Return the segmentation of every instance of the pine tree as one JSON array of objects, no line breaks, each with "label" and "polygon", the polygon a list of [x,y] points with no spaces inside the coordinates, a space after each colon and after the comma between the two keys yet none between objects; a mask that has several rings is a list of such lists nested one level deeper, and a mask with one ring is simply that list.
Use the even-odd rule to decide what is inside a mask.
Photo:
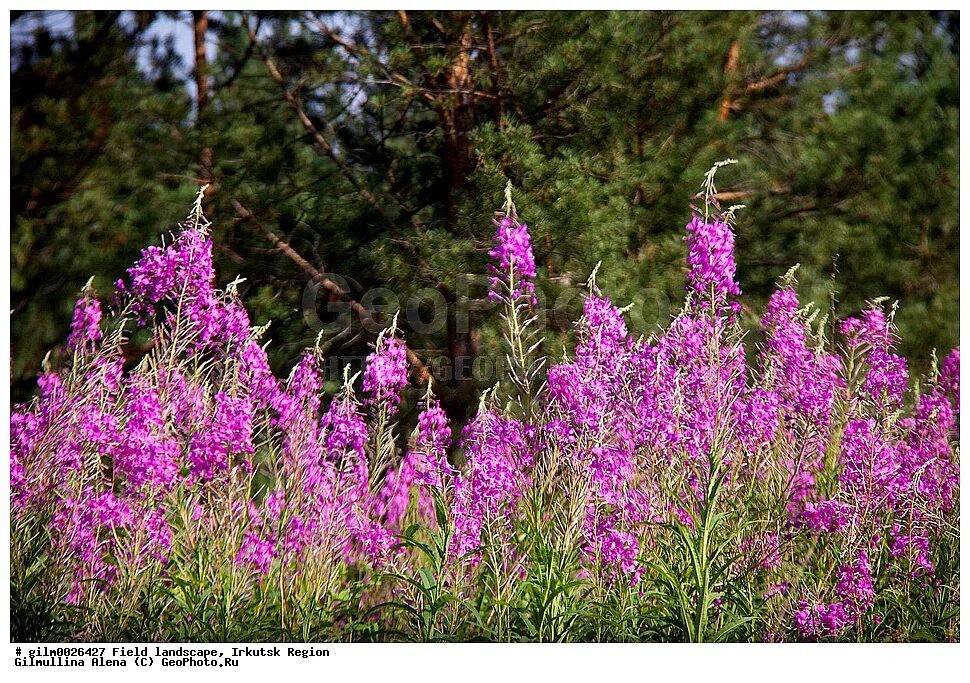
[{"label": "pine tree", "polygon": [[[172,46],[157,45],[147,73],[138,63],[157,13],[74,13],[74,31],[58,38],[41,27],[13,54],[13,326],[15,377],[28,378],[66,327],[73,295],[93,272],[105,287],[137,250],[167,228],[166,217],[204,182],[211,182],[207,199],[222,273],[246,278],[240,289],[257,323],[270,321],[275,363],[284,368],[317,335],[317,322],[332,322],[324,341],[333,357],[364,354],[381,324],[413,296],[427,322],[440,295],[448,309],[438,329],[403,327],[417,364],[499,356],[494,314],[466,307],[466,298],[484,298],[484,287],[462,277],[485,271],[493,211],[501,205],[507,180],[534,236],[549,352],[567,343],[579,304],[578,287],[600,260],[599,285],[621,304],[632,302],[631,330],[648,333],[680,305],[683,278],[681,230],[704,172],[714,161],[734,156],[740,163],[719,177],[719,202],[746,205],[738,214],[739,279],[756,304],[769,296],[777,277],[798,262],[802,295],[827,310],[834,294],[839,316],[854,314],[873,296],[898,299],[902,349],[921,368],[933,347],[948,349],[958,338],[958,14],[950,12],[362,12],[202,13],[164,15],[182,22],[211,47],[180,66]],[[467,412],[480,385],[466,369],[440,387],[452,417]],[[398,296],[389,307],[367,295],[382,287]],[[327,308],[364,310],[349,324]]]}]

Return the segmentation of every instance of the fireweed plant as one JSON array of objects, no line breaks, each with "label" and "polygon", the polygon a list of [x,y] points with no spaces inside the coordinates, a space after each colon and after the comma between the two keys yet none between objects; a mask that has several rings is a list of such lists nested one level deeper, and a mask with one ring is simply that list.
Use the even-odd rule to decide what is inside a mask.
[{"label": "fireweed plant", "polygon": [[[665,329],[634,339],[619,309],[590,277],[574,353],[546,369],[534,315],[536,267],[527,226],[519,221],[509,190],[496,223],[490,295],[501,311],[511,375],[482,396],[479,408],[454,445],[451,427],[430,386],[425,389],[414,430],[406,435],[397,410],[409,381],[406,348],[394,322],[377,339],[361,377],[347,375],[336,396],[322,395],[320,348],[309,349],[285,380],[273,375],[260,339],[236,293],[237,282],[216,290],[210,234],[199,201],[167,245],[148,247],[117,285],[112,315],[106,315],[89,284],[76,305],[63,370],[45,369],[35,399],[11,414],[11,620],[14,640],[190,641],[471,640],[524,641],[875,641],[959,639],[959,349],[954,349],[924,380],[911,383],[905,359],[896,354],[893,312],[879,302],[838,324],[798,299],[794,269],[783,277],[760,319],[761,333],[742,333],[732,224],[736,207],[721,212],[714,198],[714,167],[702,187],[703,205],[687,223],[687,298]],[[134,367],[126,366],[122,345],[137,326],[149,330],[152,347]]]}]

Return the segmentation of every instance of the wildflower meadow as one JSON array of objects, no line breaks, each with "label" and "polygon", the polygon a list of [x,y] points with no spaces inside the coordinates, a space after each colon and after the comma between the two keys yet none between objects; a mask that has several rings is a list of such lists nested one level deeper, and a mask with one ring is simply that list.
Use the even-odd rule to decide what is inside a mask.
[{"label": "wildflower meadow", "polygon": [[[859,316],[800,303],[796,267],[781,276],[756,330],[741,325],[743,293],[735,273],[736,206],[723,211],[715,199],[713,168],[694,207],[684,206],[687,277],[683,306],[649,337],[629,334],[623,307],[589,275],[572,348],[564,357],[548,357],[536,327],[536,268],[529,231],[509,193],[495,220],[490,295],[501,318],[508,372],[481,395],[477,412],[464,425],[450,422],[435,394],[436,381],[417,377],[397,317],[388,317],[361,373],[345,372],[340,390],[324,392],[322,347],[309,348],[286,378],[275,375],[234,282],[219,286],[201,194],[187,219],[159,246],[148,246],[107,295],[86,286],[76,306],[65,355],[48,359],[33,400],[11,411],[11,624],[13,640],[162,641],[501,641],[505,642],[944,641],[959,640],[959,349],[942,349],[926,377],[912,377],[898,347],[892,302],[875,299]],[[147,353],[135,360],[125,357],[125,342],[135,333],[151,335]],[[402,408],[408,400],[417,405],[413,420]]]}]

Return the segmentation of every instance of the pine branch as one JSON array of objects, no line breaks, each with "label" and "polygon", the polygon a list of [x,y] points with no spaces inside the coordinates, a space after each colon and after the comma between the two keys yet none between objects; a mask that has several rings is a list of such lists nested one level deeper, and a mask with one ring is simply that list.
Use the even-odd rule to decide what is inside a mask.
[{"label": "pine branch", "polygon": [[[325,275],[293,249],[291,245],[282,239],[256,219],[252,212],[239,200],[233,198],[232,203],[241,220],[251,224],[263,233],[272,244],[306,273],[317,284],[333,296],[346,303],[361,321],[365,330],[370,331],[381,327],[367,308],[351,297],[349,293]],[[409,347],[407,356],[421,383],[427,384],[435,379],[428,368],[418,356]]]}]

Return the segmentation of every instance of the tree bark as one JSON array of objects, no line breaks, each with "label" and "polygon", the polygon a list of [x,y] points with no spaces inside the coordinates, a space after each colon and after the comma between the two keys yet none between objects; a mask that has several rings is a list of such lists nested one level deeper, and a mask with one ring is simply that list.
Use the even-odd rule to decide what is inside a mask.
[{"label": "tree bark", "polygon": [[466,183],[466,178],[471,168],[472,152],[468,134],[474,126],[474,104],[470,74],[472,39],[472,23],[469,16],[464,21],[460,37],[457,42],[457,52],[450,67],[443,76],[442,89],[448,91],[438,96],[436,104],[442,126],[444,139],[440,156],[443,172],[445,207],[445,226],[450,232],[456,228],[458,194]]},{"label": "tree bark", "polygon": [[720,105],[718,115],[718,121],[727,121],[734,103],[733,97],[734,83],[736,76],[740,55],[740,44],[738,40],[734,40],[729,47],[724,69],[725,80],[727,81],[727,91]]},{"label": "tree bark", "polygon": [[[306,273],[312,280],[335,298],[345,302],[365,325],[365,330],[371,330],[377,327],[370,311],[351,297],[349,293],[332,280],[328,278],[292,248],[292,246],[278,236],[268,228],[262,225],[242,202],[234,199],[232,203],[237,213],[242,221],[248,222],[261,231],[271,243]],[[420,382],[426,384],[434,379],[428,368],[413,350],[407,349],[407,357]]]},{"label": "tree bark", "polygon": [[[203,114],[209,101],[209,88],[207,54],[205,41],[208,28],[208,10],[193,10],[193,27],[195,54],[195,65],[194,74],[197,93],[196,100],[196,125],[201,127]],[[213,149],[206,145],[201,150],[198,163],[199,169],[199,177],[206,183],[210,183],[213,178]]]},{"label": "tree bark", "polygon": [[[443,133],[443,138],[440,156],[442,171],[442,194],[445,201],[444,222],[446,230],[452,232],[457,229],[458,207],[461,192],[467,184],[467,177],[472,169],[472,150],[468,135],[475,125],[475,107],[480,98],[475,94],[471,75],[473,35],[472,15],[468,14],[463,17],[455,55],[450,66],[436,85],[440,92],[435,103]],[[468,330],[457,329],[457,313],[449,317],[447,344],[451,372],[445,383],[448,392],[442,397],[442,404],[451,419],[464,421],[469,406],[474,402],[474,384],[472,370],[476,354],[477,331],[473,326]],[[445,288],[446,300],[450,307],[457,307],[457,297],[449,288]]]}]

